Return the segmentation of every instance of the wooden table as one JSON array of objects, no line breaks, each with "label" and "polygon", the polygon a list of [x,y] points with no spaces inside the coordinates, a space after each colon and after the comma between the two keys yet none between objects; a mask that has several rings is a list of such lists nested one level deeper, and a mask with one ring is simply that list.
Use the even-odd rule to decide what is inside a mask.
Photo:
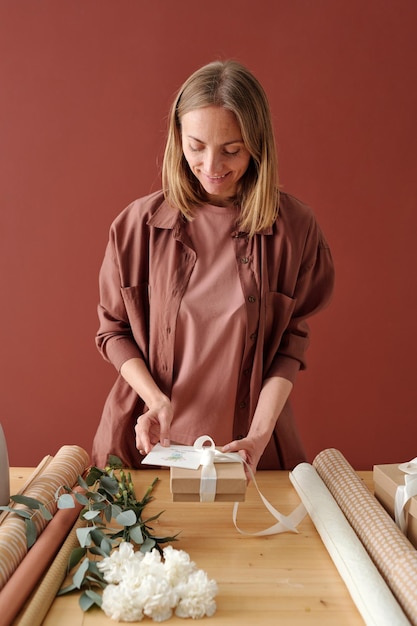
[{"label": "wooden table", "polygon": [[[153,529],[160,535],[168,536],[180,531],[179,541],[174,543],[174,548],[186,550],[199,569],[204,570],[218,582],[217,610],[213,618],[205,618],[203,623],[224,626],[300,625],[335,626],[363,626],[364,623],[310,518],[306,517],[299,526],[299,534],[289,533],[263,537],[247,537],[238,533],[232,522],[232,503],[172,503],[169,487],[169,471],[148,469],[133,473],[137,495],[141,496],[157,474],[161,478],[154,491],[155,500],[146,508],[149,515],[164,511]],[[77,593],[56,598],[42,626],[109,626],[115,623],[97,608],[84,614],[79,607]],[[288,514],[301,502],[289,479],[288,472],[258,472],[257,479],[262,493],[281,513]],[[239,506],[238,524],[241,529],[250,532],[262,530],[275,522],[263,505],[254,486],[250,484],[245,502]],[[16,493],[33,470],[29,468],[12,468],[11,473],[11,493]],[[366,484],[372,489],[372,472],[359,472]],[[174,617],[166,623],[174,625],[185,624],[183,619]],[[142,623],[154,623],[146,617]]]}]

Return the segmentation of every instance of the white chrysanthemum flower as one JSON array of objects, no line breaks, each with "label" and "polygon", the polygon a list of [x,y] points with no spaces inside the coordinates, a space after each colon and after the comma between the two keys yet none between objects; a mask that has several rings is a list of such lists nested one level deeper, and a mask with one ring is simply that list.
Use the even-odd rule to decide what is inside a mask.
[{"label": "white chrysanthemum flower", "polygon": [[142,560],[143,556],[140,552],[134,552],[133,545],[128,542],[122,542],[116,551],[115,549],[110,556],[104,558],[97,563],[97,567],[102,571],[105,579],[108,583],[119,583],[124,577],[126,568],[130,562],[135,561]]},{"label": "white chrysanthemum flower", "polygon": [[216,610],[216,603],[214,598],[218,591],[216,582],[213,580],[209,580],[207,574],[202,570],[197,570],[191,574],[186,582],[180,583],[177,587],[177,591],[180,597],[175,613],[178,616],[184,618],[190,617],[194,619],[199,619],[205,616],[212,616]]},{"label": "white chrysanthemum flower", "polygon": [[191,561],[189,556],[185,551],[179,550],[175,550],[172,546],[168,546],[163,550],[164,560],[164,570],[167,578],[171,585],[175,587],[181,582],[187,580],[189,576],[195,569],[195,563]]},{"label": "white chrysanthemum flower", "polygon": [[130,588],[122,583],[118,585],[107,585],[103,591],[102,600],[102,609],[108,617],[116,621],[132,622],[141,621],[144,616],[142,607],[135,597]]},{"label": "white chrysanthemum flower", "polygon": [[172,615],[172,609],[177,605],[178,597],[174,589],[169,583],[166,578],[161,578],[157,575],[149,574],[142,579],[141,587],[136,591],[137,595],[137,600],[143,605],[143,613],[154,620],[159,622],[169,619]]},{"label": "white chrysanthemum flower", "polygon": [[161,559],[161,556],[158,550],[154,549],[153,550],[145,553],[141,561],[140,566],[142,577],[144,577],[149,574],[161,579],[164,578],[164,565]]},{"label": "white chrysanthemum flower", "polygon": [[146,575],[142,568],[142,559],[130,559],[120,571],[121,576],[120,583],[124,582],[126,584],[134,590],[137,590],[141,585],[143,580]]}]

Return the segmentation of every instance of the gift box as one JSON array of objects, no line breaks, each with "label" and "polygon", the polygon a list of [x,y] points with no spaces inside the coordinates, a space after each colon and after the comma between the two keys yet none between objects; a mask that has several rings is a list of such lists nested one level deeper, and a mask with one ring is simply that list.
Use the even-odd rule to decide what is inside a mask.
[{"label": "gift box", "polygon": [[[245,500],[247,481],[244,469],[243,464],[239,462],[216,462],[214,465],[216,474],[214,487],[215,489],[214,502],[240,502]],[[170,472],[170,484],[173,501],[190,502],[201,501],[200,491],[202,474],[203,468],[193,469],[187,469],[176,467],[171,467]]]},{"label": "gift box", "polygon": [[[385,464],[381,465],[375,465],[373,469],[374,489],[374,493],[376,497],[388,513],[395,519],[395,496],[398,487],[405,485],[405,473],[399,469],[399,464]],[[413,496],[406,504],[404,510],[406,525],[406,529],[405,534],[412,544],[417,548],[417,496]]]}]

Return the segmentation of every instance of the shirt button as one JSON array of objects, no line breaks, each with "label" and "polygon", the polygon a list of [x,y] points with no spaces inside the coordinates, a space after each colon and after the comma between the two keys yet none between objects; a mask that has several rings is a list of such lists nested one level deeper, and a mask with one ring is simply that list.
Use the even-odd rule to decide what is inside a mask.
[{"label": "shirt button", "polygon": [[249,296],[248,299],[249,302],[252,303],[256,302],[256,298],[253,296]]},{"label": "shirt button", "polygon": [[243,374],[246,376],[249,375],[251,371],[250,368],[246,368],[248,369],[243,370]]},{"label": "shirt button", "polygon": [[253,333],[250,335],[250,339],[253,340],[255,340],[257,337],[257,333],[255,333],[257,332]]},{"label": "shirt button", "polygon": [[247,402],[243,401],[239,403],[239,408],[244,409],[246,407],[246,403]]},{"label": "shirt button", "polygon": [[247,264],[249,262],[249,258],[247,257],[241,257],[240,261],[241,261],[242,264]]}]

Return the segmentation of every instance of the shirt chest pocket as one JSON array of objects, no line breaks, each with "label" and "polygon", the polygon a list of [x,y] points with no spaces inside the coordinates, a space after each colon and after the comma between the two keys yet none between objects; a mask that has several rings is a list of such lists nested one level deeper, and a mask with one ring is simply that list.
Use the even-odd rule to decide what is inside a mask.
[{"label": "shirt chest pocket", "polygon": [[267,292],[265,299],[265,329],[264,344],[267,351],[272,355],[276,353],[281,343],[282,337],[289,324],[295,308],[296,300],[278,292]]},{"label": "shirt chest pocket", "polygon": [[121,293],[125,307],[130,327],[134,338],[145,358],[147,358],[149,349],[149,287],[148,283],[143,283],[136,286],[121,288]]}]

